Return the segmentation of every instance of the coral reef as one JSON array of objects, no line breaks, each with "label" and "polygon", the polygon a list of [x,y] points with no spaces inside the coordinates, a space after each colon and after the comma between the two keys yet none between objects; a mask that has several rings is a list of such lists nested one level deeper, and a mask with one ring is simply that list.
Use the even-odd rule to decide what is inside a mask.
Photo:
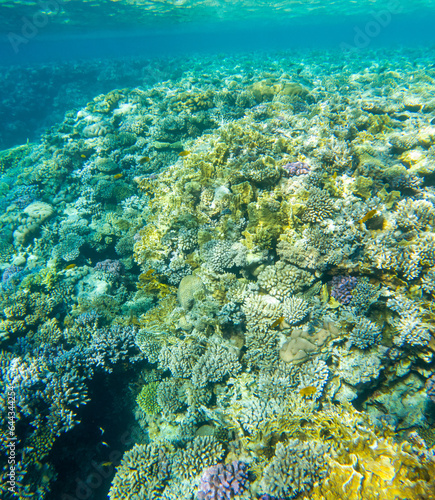
[{"label": "coral reef", "polygon": [[[277,58],[230,56],[221,61],[211,56],[169,62],[163,69],[150,62],[137,89],[128,85],[99,92],[65,115],[65,120],[44,133],[40,141],[0,153],[0,313],[1,420],[6,423],[8,388],[15,387],[18,497],[42,500],[57,482],[74,482],[57,463],[63,463],[62,442],[71,436],[80,440],[72,460],[79,462],[78,449],[86,449],[85,459],[115,462],[92,445],[82,441],[95,431],[94,414],[105,412],[98,439],[108,443],[131,423],[131,441],[112,482],[109,497],[173,500],[252,498],[432,498],[434,470],[433,451],[408,429],[429,435],[433,427],[435,332],[435,195],[433,185],[435,147],[433,86],[435,73],[418,49],[393,54],[384,48],[359,54],[338,69],[336,56],[310,53],[280,54]],[[1,439],[1,479],[7,475],[7,442]]]}]

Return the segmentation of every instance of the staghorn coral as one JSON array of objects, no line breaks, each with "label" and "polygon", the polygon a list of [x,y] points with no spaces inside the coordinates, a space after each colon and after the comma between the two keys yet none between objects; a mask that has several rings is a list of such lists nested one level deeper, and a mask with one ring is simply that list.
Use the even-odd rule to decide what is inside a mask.
[{"label": "staghorn coral", "polygon": [[165,334],[160,335],[150,332],[145,329],[140,329],[137,333],[135,339],[136,344],[147,359],[149,363],[157,363],[159,359],[159,355],[163,345]]},{"label": "staghorn coral", "polygon": [[278,181],[280,177],[280,173],[275,163],[274,159],[267,155],[266,157],[260,158],[244,166],[240,170],[240,175],[243,180],[247,180],[262,185],[266,185],[273,184]]},{"label": "staghorn coral", "polygon": [[415,230],[424,230],[433,228],[435,220],[435,210],[433,204],[426,200],[414,200],[410,198],[407,198],[398,202],[396,210],[394,213],[396,223],[398,227],[406,231]]},{"label": "staghorn coral", "polygon": [[352,291],[352,298],[348,305],[356,314],[361,314],[365,313],[369,309],[372,304],[376,303],[380,295],[380,285],[375,285],[369,282],[368,278],[363,277],[358,279],[358,283]]},{"label": "staghorn coral", "polygon": [[[331,442],[333,460],[350,467],[329,493],[322,490],[322,498],[338,498],[345,483],[356,499],[362,490],[370,498],[373,465],[362,454],[367,435],[360,415],[349,439],[349,429],[337,423],[337,413],[344,422],[349,416],[334,408],[327,414],[328,396],[345,401],[346,389],[364,406],[368,392],[372,391],[391,419],[402,412],[393,408],[399,400],[421,405],[423,380],[431,370],[432,341],[415,346],[411,336],[431,333],[432,309],[428,300],[418,301],[393,317],[394,309],[385,310],[385,299],[404,292],[409,280],[408,297],[419,297],[419,276],[425,292],[430,294],[435,255],[431,177],[434,143],[432,116],[435,109],[425,82],[434,83],[430,69],[415,58],[412,65],[401,55],[390,72],[391,61],[367,65],[365,72],[359,71],[360,57],[330,76],[310,57],[300,54],[300,69],[287,64],[291,77],[310,87],[310,96],[296,82],[286,85],[272,64],[262,61],[254,70],[270,77],[248,91],[242,89],[252,78],[244,64],[235,64],[234,77],[195,78],[195,67],[189,69],[189,76],[133,91],[125,90],[98,98],[87,110],[67,116],[64,124],[44,136],[44,143],[28,146],[15,168],[20,183],[33,179],[34,185],[14,184],[14,170],[0,187],[5,216],[0,217],[2,241],[13,242],[13,231],[31,221],[21,211],[43,195],[58,213],[41,227],[36,240],[26,236],[26,250],[17,255],[3,251],[2,269],[20,261],[22,271],[11,273],[2,286],[4,347],[21,356],[28,344],[49,343],[22,362],[55,371],[59,377],[76,369],[78,393],[70,398],[73,405],[85,397],[84,382],[98,372],[105,382],[111,379],[108,367],[127,376],[139,367],[130,365],[138,354],[128,339],[116,341],[115,325],[134,325],[146,333],[138,340],[145,358],[171,373],[156,389],[165,415],[154,417],[148,430],[152,440],[168,438],[175,447],[192,439],[203,423],[230,414],[232,421],[220,423],[240,435],[243,460],[249,454],[259,480],[279,441],[286,447],[290,438]],[[52,249],[72,234],[86,241],[74,254],[94,263],[120,254],[127,271],[121,279],[111,280],[103,301],[85,304],[82,295],[76,308],[78,270],[70,267],[45,272]],[[216,337],[227,348],[231,343],[239,354],[243,372],[206,382],[206,389],[193,386],[190,379]],[[386,343],[395,335],[406,349],[358,349],[332,348],[333,333],[320,325],[322,316],[351,325],[352,346],[366,347],[379,336],[368,319],[391,322],[385,330]],[[348,295],[349,303],[335,309],[336,303],[328,300],[327,287],[319,289],[334,274],[367,275]],[[329,381],[319,414],[297,399],[297,410],[287,402],[300,391],[325,380],[329,369]],[[294,283],[278,276],[270,290],[261,272],[276,267],[276,255],[314,281],[311,290],[300,275]],[[226,242],[238,254],[225,264],[225,254],[214,268],[201,261],[201,249],[211,242]],[[304,206],[322,186],[334,211],[318,222]],[[179,308],[173,287],[193,273],[204,283]],[[419,148],[397,158],[400,147],[388,149],[398,135],[417,138]],[[311,305],[309,317],[282,312],[299,294]],[[310,175],[280,167],[289,158],[300,158],[317,167]],[[78,414],[66,399],[53,405],[53,419],[68,425],[66,408]],[[45,453],[53,439],[40,429],[27,443]],[[80,139],[80,130],[97,123],[114,133]],[[188,487],[172,485],[171,498],[192,497],[196,479]],[[197,109],[194,100],[209,89],[214,107]],[[37,410],[46,418],[49,393],[36,394]],[[249,371],[254,376],[232,401],[232,389]],[[185,89],[187,105],[173,106],[168,102]],[[134,177],[139,194],[118,203],[131,189],[127,186]],[[419,373],[399,386],[397,379],[406,369]],[[51,379],[49,386],[67,393],[71,389],[66,378],[64,386]],[[415,475],[430,484],[427,462]],[[306,360],[320,352],[328,367]],[[239,433],[237,410],[242,406],[245,428]],[[30,389],[20,407],[33,409]],[[18,425],[31,434],[30,414]],[[287,329],[289,323],[309,319],[303,328]],[[279,355],[286,359],[289,373],[281,373]],[[382,95],[371,100],[380,81],[384,83]],[[231,458],[242,456],[236,453],[237,443],[229,443]],[[188,136],[199,136],[206,126],[208,132],[194,141],[183,143]],[[417,102],[408,95],[418,81]],[[183,145],[190,150],[189,156],[176,157]],[[132,288],[139,272],[136,264],[142,267],[136,294]],[[414,498],[414,491],[402,493],[399,482],[400,498]],[[376,452],[385,444],[367,439]],[[375,207],[379,215],[360,223]],[[393,173],[397,160],[409,166]],[[247,397],[253,400],[252,408],[239,402]],[[38,497],[32,488],[22,498]],[[40,386],[46,380],[30,372]],[[104,327],[110,333],[101,336],[96,329]],[[65,267],[64,258],[60,255],[56,266]],[[393,452],[378,463],[393,461]],[[412,473],[400,485],[413,483]],[[351,452],[359,457],[354,463],[348,458]],[[399,330],[415,329],[410,337]],[[253,91],[262,105],[254,106]],[[44,473],[30,470],[27,478]],[[391,494],[385,483],[381,494]],[[364,475],[354,489],[353,480]],[[135,242],[135,262],[130,255]],[[23,454],[32,455],[24,443]],[[59,340],[66,348],[56,350]],[[160,490],[155,497],[167,499]],[[414,468],[412,461],[401,466]],[[59,179],[66,184],[58,190]]]},{"label": "staghorn coral", "polygon": [[179,341],[175,344],[164,346],[161,350],[159,356],[159,368],[165,370],[169,369],[174,377],[179,378],[190,378],[194,367],[197,361],[203,353],[202,347],[192,340],[193,341]]},{"label": "staghorn coral", "polygon": [[63,238],[60,243],[53,247],[52,254],[53,258],[58,259],[56,260],[62,259],[68,262],[74,261],[79,257],[80,253],[80,248],[85,242],[84,238],[77,234],[71,233],[66,236],[64,240]]},{"label": "staghorn coral", "polygon": [[435,292],[435,271],[434,269],[430,269],[426,274],[422,276],[421,281],[422,287],[425,292],[432,294]]},{"label": "staghorn coral", "polygon": [[135,342],[136,330],[131,327],[123,327],[115,326],[108,329],[98,329],[92,336],[91,344],[93,352],[94,360],[97,366],[110,373],[115,367],[119,366],[121,361],[127,361],[131,363],[139,362],[144,359]]},{"label": "staghorn coral", "polygon": [[201,246],[201,258],[209,268],[218,273],[222,273],[236,265],[236,258],[240,249],[238,249],[228,241],[212,240]]},{"label": "staghorn coral", "polygon": [[157,387],[156,399],[158,407],[162,410],[163,414],[170,415],[181,411],[186,406],[187,400],[185,392],[185,387],[183,381],[179,379],[174,379],[165,379],[160,382]]},{"label": "staghorn coral", "polygon": [[431,335],[427,325],[422,321],[418,302],[399,296],[387,301],[387,307],[399,314],[399,319],[395,319],[391,322],[398,334],[393,338],[394,343],[401,347],[405,345],[415,347],[426,346],[431,339]]},{"label": "staghorn coral", "polygon": [[399,346],[408,345],[414,347],[423,347],[427,345],[431,339],[431,335],[427,327],[418,316],[408,314],[403,316],[395,322],[394,326],[397,328],[398,335],[394,337],[394,343]]},{"label": "staghorn coral", "polygon": [[269,295],[250,294],[246,297],[242,306],[242,310],[246,317],[247,322],[246,324],[248,331],[255,335],[257,333],[263,333],[268,331],[274,321],[275,321],[282,316],[282,306],[279,300]]}]

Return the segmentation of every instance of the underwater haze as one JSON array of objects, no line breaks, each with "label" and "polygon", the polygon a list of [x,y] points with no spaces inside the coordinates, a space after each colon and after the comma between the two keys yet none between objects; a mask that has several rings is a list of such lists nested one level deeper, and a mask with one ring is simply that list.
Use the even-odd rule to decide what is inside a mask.
[{"label": "underwater haze", "polygon": [[0,1],[0,498],[7,500],[376,500],[435,500],[435,2],[402,0],[370,1],[78,0]]}]

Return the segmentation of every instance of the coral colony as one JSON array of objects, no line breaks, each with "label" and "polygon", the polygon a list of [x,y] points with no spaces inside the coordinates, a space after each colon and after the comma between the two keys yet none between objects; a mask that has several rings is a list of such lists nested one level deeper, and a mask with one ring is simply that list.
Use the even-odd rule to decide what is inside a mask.
[{"label": "coral colony", "polygon": [[[380,50],[356,54],[337,72],[331,69],[335,57],[305,52],[268,58],[233,56],[174,62],[181,70],[156,83],[99,94],[85,106],[70,112],[38,141],[2,152],[0,335],[1,420],[4,427],[1,440],[1,497],[42,500],[74,494],[78,484],[91,490],[91,463],[110,472],[106,480],[110,499],[209,500],[253,499],[272,500],[341,498],[346,484],[346,498],[434,499],[435,483],[435,308],[435,190],[433,184],[435,168],[435,70],[425,53],[412,49],[398,53]],[[72,471],[64,472],[64,445],[70,438],[81,444],[67,452]],[[126,426],[131,440],[113,445]],[[11,441],[14,445],[13,479],[8,459]],[[92,447],[83,437],[96,436]]]}]

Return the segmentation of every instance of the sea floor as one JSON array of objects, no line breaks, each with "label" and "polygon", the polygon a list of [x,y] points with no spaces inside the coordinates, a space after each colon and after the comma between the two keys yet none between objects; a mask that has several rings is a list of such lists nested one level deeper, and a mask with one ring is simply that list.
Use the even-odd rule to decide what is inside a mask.
[{"label": "sea floor", "polygon": [[[435,72],[432,50],[402,48],[351,52],[303,51],[194,57],[106,63],[93,61],[80,66],[34,67],[34,94],[12,90],[9,107],[22,96],[34,105],[45,70],[57,82],[66,77],[62,89],[47,96],[46,129],[41,136],[0,152],[0,299],[1,305],[0,338],[2,498],[63,499],[212,499],[356,499],[435,498],[435,114]],[[16,144],[20,120],[25,123],[25,106],[10,123],[3,145]],[[101,75],[92,88],[80,85],[79,72]]]}]

